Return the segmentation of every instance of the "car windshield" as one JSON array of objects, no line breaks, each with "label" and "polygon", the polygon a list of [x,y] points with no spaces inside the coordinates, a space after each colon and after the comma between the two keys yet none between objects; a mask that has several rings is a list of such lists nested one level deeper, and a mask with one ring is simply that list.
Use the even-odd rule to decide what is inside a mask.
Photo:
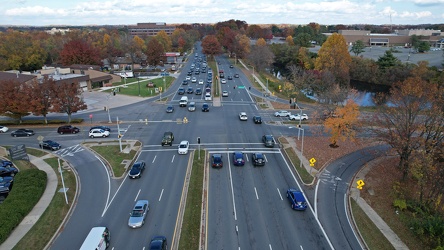
[{"label": "car windshield", "polygon": [[133,210],[131,216],[132,217],[142,217],[143,215],[143,210]]},{"label": "car windshield", "polygon": [[181,144],[180,147],[181,148],[185,148],[188,147],[184,144]]}]

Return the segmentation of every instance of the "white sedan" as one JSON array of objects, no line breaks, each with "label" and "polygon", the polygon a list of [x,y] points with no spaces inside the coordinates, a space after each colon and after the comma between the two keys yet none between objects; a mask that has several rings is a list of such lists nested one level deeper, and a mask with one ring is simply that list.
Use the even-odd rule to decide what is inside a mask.
[{"label": "white sedan", "polygon": [[226,84],[227,81],[223,78],[222,77],[221,82],[222,84]]},{"label": "white sedan", "polygon": [[295,115],[290,115],[289,118],[291,120],[308,120],[308,115],[306,114],[301,114],[303,115],[297,114]]},{"label": "white sedan", "polygon": [[228,91],[223,91],[222,94],[223,97],[228,97]]},{"label": "white sedan", "polygon": [[281,110],[274,113],[275,117],[287,117],[291,116],[291,112],[285,110]]},{"label": "white sedan", "polygon": [[198,83],[198,84],[203,85],[204,83],[203,79],[200,79]]},{"label": "white sedan", "polygon": [[0,126],[0,133],[5,133],[9,130],[8,127],[4,126]]},{"label": "white sedan", "polygon": [[246,112],[240,112],[239,115],[239,119],[243,121],[244,121],[248,120],[248,116],[247,116]]},{"label": "white sedan", "polygon": [[101,137],[108,137],[110,134],[110,132],[102,129],[93,129],[89,132],[89,136],[90,138]]},{"label": "white sedan", "polygon": [[187,141],[181,141],[178,147],[178,153],[181,154],[187,154],[189,149],[189,142]]}]

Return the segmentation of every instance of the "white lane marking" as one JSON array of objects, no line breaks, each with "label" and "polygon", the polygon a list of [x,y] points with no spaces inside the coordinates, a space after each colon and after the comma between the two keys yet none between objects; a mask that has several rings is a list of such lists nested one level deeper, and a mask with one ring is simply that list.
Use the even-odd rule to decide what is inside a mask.
[{"label": "white lane marking", "polygon": [[300,246],[301,250],[303,250],[303,248],[301,244]]},{"label": "white lane marking", "polygon": [[256,187],[254,187],[255,192],[257,200],[258,199],[259,199]]},{"label": "white lane marking", "polygon": [[155,155],[152,162],[153,164],[155,162],[157,155]]},{"label": "white lane marking", "polygon": [[230,180],[231,190],[232,196],[233,206],[235,221],[237,220],[236,206],[235,204],[234,195],[233,184],[231,170],[231,165],[229,160],[229,172]]},{"label": "white lane marking", "polygon": [[158,202],[159,200],[160,202],[164,191],[164,189],[162,189]]},{"label": "white lane marking", "polygon": [[136,202],[139,195],[141,191],[141,190],[140,188],[136,196],[134,201]]},{"label": "white lane marking", "polygon": [[314,216],[318,225],[319,226],[331,249],[335,249],[332,244],[328,236],[319,220],[314,211],[310,203],[306,197],[304,192],[291,169],[290,165],[289,165],[281,151],[281,156],[285,163],[290,173],[297,185],[299,189],[300,190],[302,191],[305,198],[310,209],[310,210]]},{"label": "white lane marking", "polygon": [[281,199],[282,200],[283,200],[282,196],[280,192],[279,188],[277,188],[278,193]]},{"label": "white lane marking", "polygon": [[245,154],[247,162],[249,162],[249,159],[248,154]]},{"label": "white lane marking", "polygon": [[269,249],[272,250],[272,247],[270,243],[269,245]]},{"label": "white lane marking", "polygon": [[175,155],[174,154],[171,161],[173,164],[175,157]]},{"label": "white lane marking", "polygon": [[103,212],[102,213],[102,217],[103,217],[106,211],[109,206],[109,201],[111,189],[110,178],[110,174],[106,166],[102,160],[96,155],[95,156],[102,164],[102,165],[107,173],[109,174],[107,174],[108,184],[108,191],[105,207]]},{"label": "white lane marking", "polygon": [[267,158],[265,154],[263,154],[264,157],[266,162],[268,162]]}]

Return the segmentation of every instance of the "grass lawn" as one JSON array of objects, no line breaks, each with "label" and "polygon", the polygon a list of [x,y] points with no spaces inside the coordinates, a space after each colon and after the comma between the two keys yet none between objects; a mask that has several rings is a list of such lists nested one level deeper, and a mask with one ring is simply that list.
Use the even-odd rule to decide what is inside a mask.
[{"label": "grass lawn", "polygon": [[[133,161],[137,152],[136,150],[131,150],[129,154],[120,152],[120,145],[105,145],[101,146],[91,146],[90,148],[100,155],[105,159],[106,159],[111,166],[115,177],[119,177],[123,175],[126,170],[125,168],[125,164],[121,164],[124,160]],[[122,142],[122,150],[129,144]],[[140,142],[134,146],[141,146]]]},{"label": "grass lawn", "polygon": [[369,249],[373,249],[384,250],[394,249],[391,244],[380,231],[365,213],[359,206],[354,199],[351,199],[351,205],[353,216],[361,234],[369,248]]},{"label": "grass lawn", "polygon": [[[68,190],[67,195],[69,204],[66,205],[64,193],[56,192],[51,202],[46,210],[37,222],[32,228],[18,243],[13,249],[43,249],[45,247],[57,230],[66,216],[72,204],[76,190],[76,181],[74,173],[68,169],[64,169],[63,175],[65,186]],[[62,188],[61,178],[58,169],[58,162],[56,157],[45,159],[45,160],[54,170],[57,174],[58,178],[58,184],[57,191]],[[31,150],[27,150],[29,154]]]},{"label": "grass lawn", "polygon": [[203,177],[205,169],[204,163],[205,155],[205,151],[202,149],[200,153],[202,157],[199,161],[198,156],[199,154],[197,149],[194,154],[192,171],[189,185],[185,210],[183,220],[179,245],[179,249],[199,249],[201,215],[202,197],[202,193]]},{"label": "grass lawn", "polygon": [[[147,85],[148,82],[153,82],[157,88],[161,87],[163,93],[165,90],[165,85],[167,90],[171,86],[175,78],[170,76],[165,76],[165,84],[162,76],[162,78],[151,79],[151,80],[139,78],[139,82],[137,78],[127,78],[126,85],[123,79],[122,82],[113,84],[114,87],[119,87],[119,92],[116,94],[121,94],[133,96],[139,96],[139,92],[141,97],[147,97],[156,96],[159,94],[155,92],[155,88],[153,87],[148,88]],[[106,92],[113,92],[111,89]],[[140,86],[140,93],[139,90],[139,84]],[[134,83],[136,84],[129,84]]]}]

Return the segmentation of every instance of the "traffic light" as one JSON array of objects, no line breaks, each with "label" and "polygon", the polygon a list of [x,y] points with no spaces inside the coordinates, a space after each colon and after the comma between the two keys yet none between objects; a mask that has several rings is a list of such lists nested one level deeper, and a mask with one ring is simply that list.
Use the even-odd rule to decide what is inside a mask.
[{"label": "traffic light", "polygon": [[200,144],[201,142],[201,141],[200,137],[197,137],[197,143]]}]

